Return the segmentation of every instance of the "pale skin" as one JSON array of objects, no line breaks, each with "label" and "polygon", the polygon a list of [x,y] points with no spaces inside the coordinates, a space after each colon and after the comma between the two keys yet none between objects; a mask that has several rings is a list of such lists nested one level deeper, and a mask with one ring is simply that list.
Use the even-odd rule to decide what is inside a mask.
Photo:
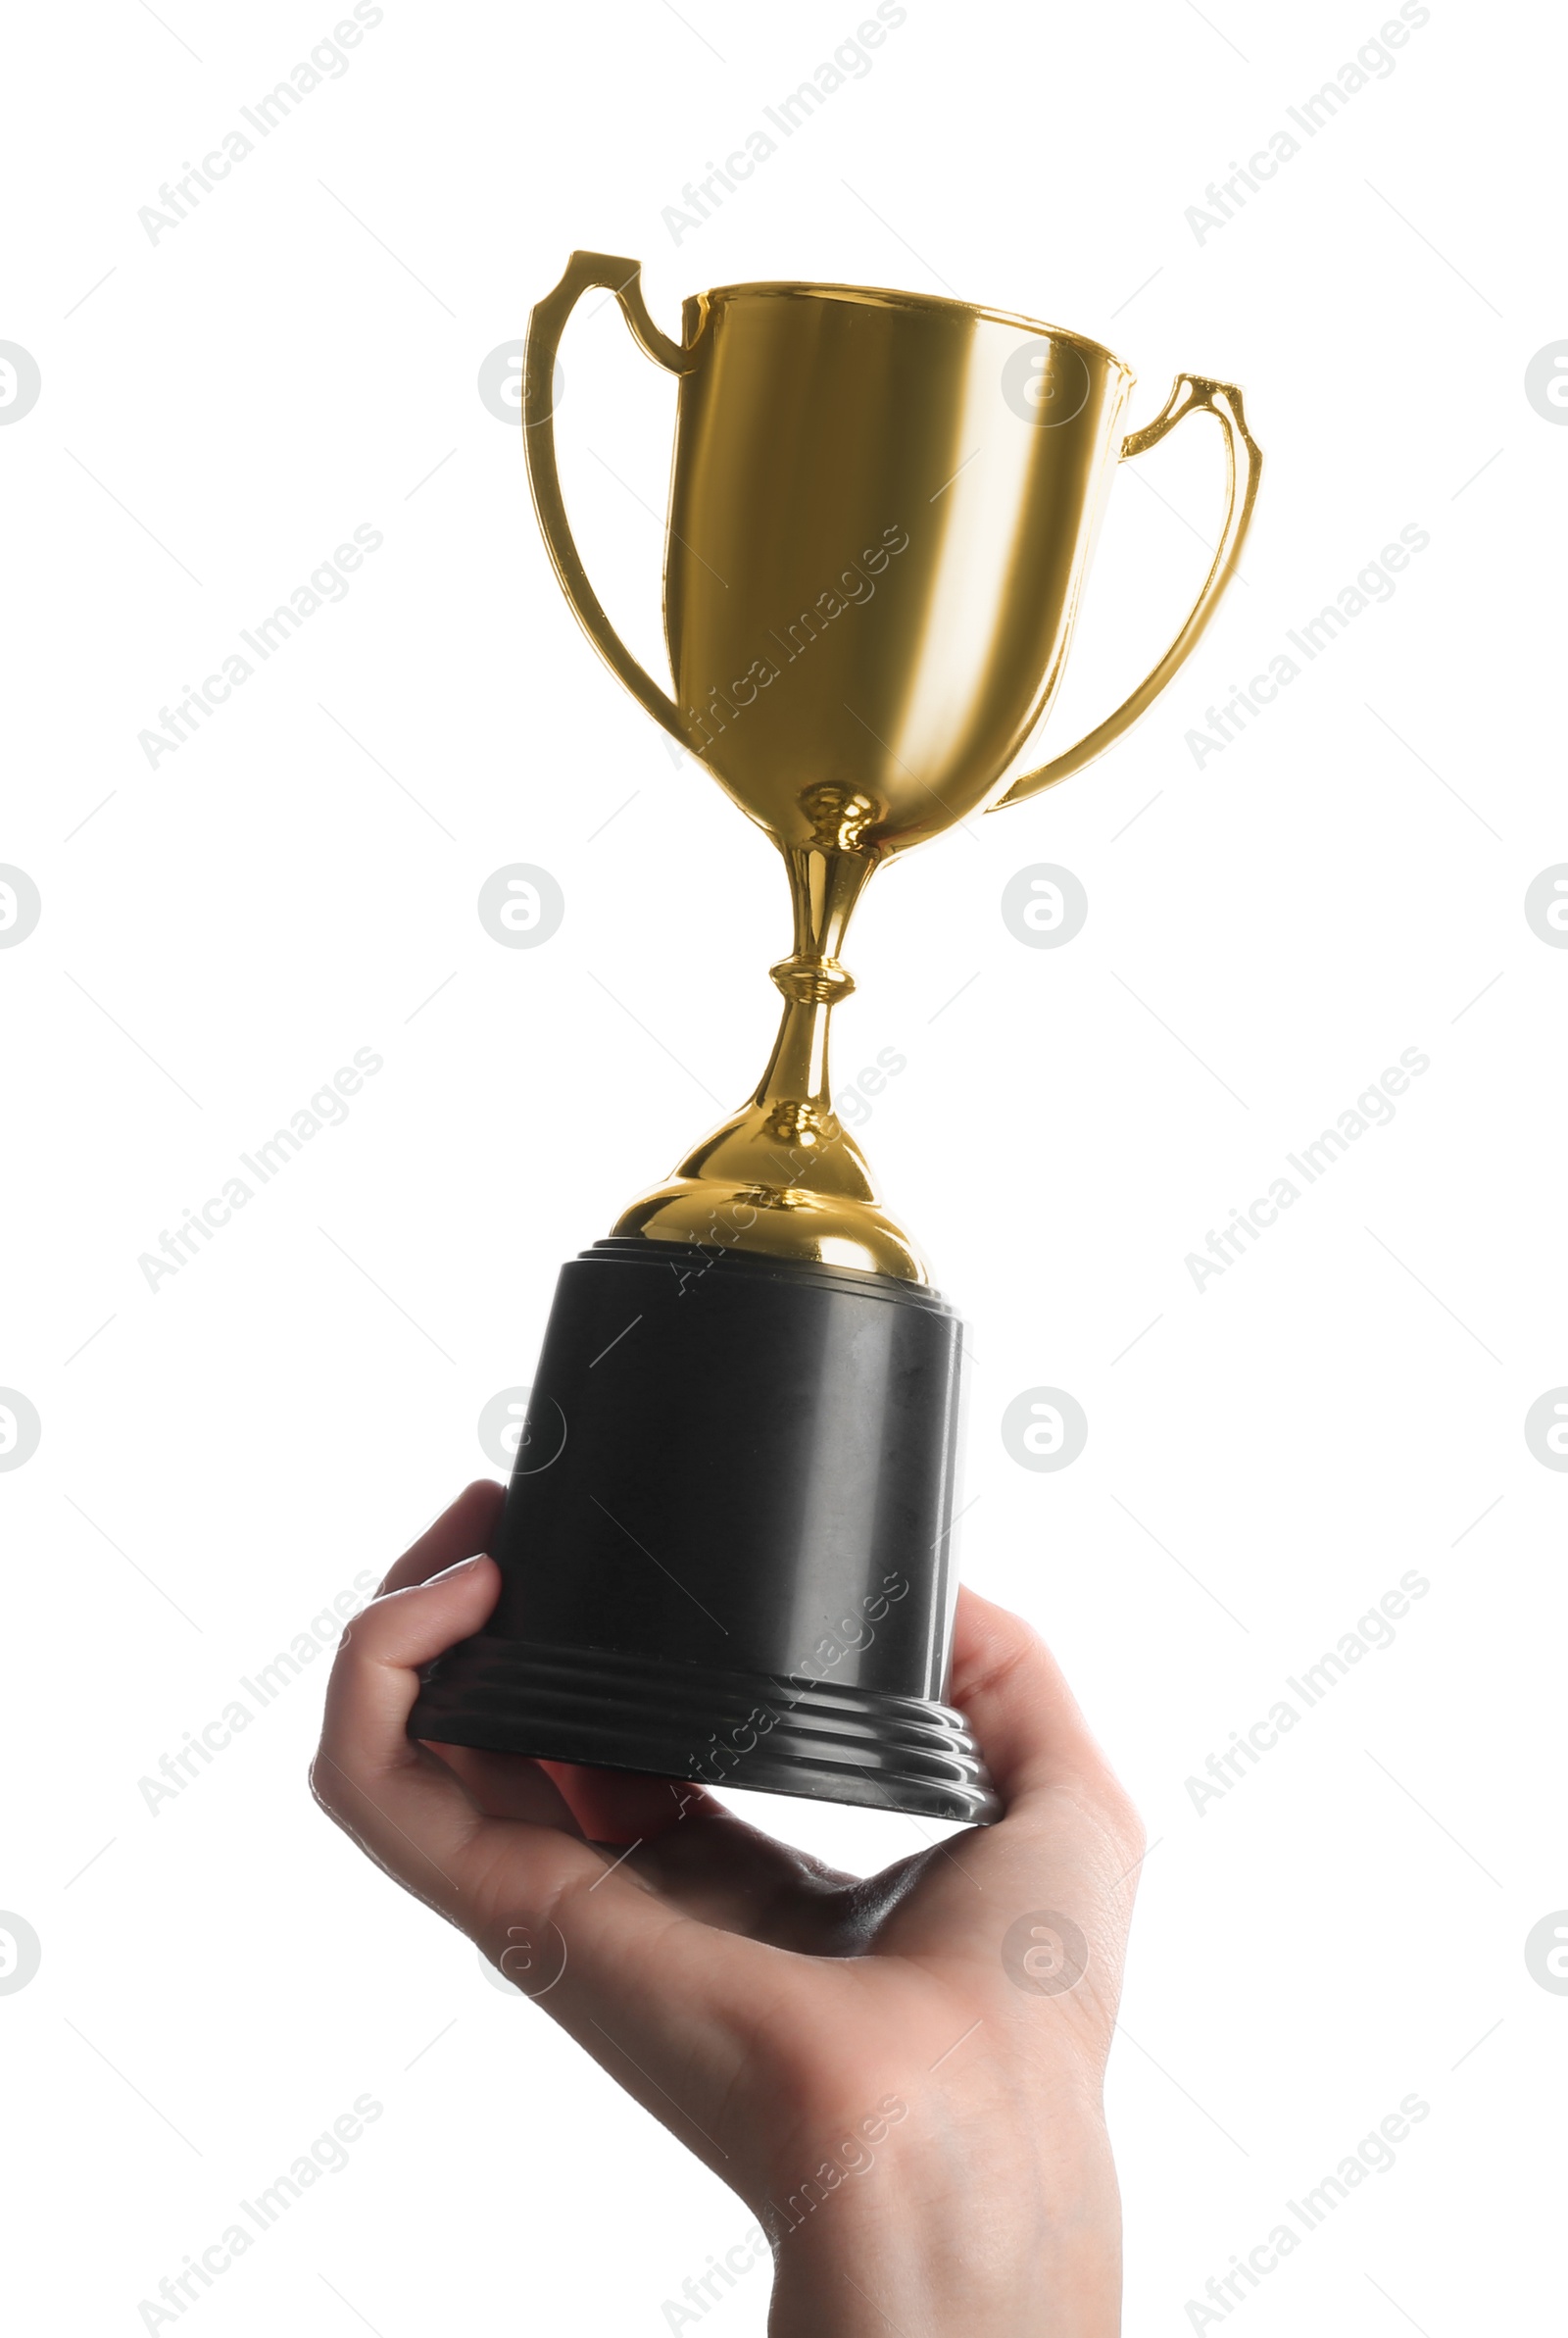
[{"label": "pale skin", "polygon": [[[966,1714],[1005,1807],[1002,1822],[954,1836],[864,1879],[837,1872],[738,1818],[702,1787],[408,1740],[419,1666],[484,1624],[500,1590],[500,1569],[484,1553],[500,1517],[502,1487],[472,1484],[395,1565],[337,1654],[311,1785],[320,1806],[396,1880],[465,1932],[648,2111],[738,2194],[769,2236],[775,2266],[768,2331],[779,2338],[1111,2338],[1120,2328],[1120,2213],[1101,2095],[1144,1835],[1051,1655],[1024,1621],[965,1590],[958,1603],[952,1702]],[[1051,1949],[1010,1978],[1001,1949],[1010,1926],[1039,1911],[1065,1914],[1088,1941],[1088,1966],[1073,1986],[1043,1995],[1026,1975],[1051,1968]]]}]

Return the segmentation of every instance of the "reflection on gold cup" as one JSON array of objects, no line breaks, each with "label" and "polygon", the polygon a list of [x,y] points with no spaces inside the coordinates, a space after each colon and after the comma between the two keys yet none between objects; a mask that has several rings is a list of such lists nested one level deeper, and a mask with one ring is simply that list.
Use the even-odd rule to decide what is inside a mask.
[{"label": "reflection on gold cup", "polygon": [[[864,1160],[832,1110],[826,1059],[830,1008],[854,986],[838,958],[853,904],[877,863],[982,809],[1018,801],[1084,767],[1146,710],[1195,646],[1239,560],[1261,466],[1234,386],[1182,374],[1155,422],[1123,439],[1119,420],[1133,377],[1122,362],[1088,338],[965,303],[868,288],[779,282],[721,287],[686,301],[679,346],[648,318],[635,261],[580,252],[531,317],[525,370],[525,443],[538,518],[565,594],[596,646],[637,698],[713,775],[785,853],[794,900],[794,950],[771,972],[786,1002],[775,1050],[754,1098],[618,1219],[615,1234],[710,1243],[926,1281],[912,1244],[879,1207]],[[664,615],[673,698],[637,664],[613,632],[583,572],[565,520],[555,460],[551,399],[559,335],[575,301],[593,285],[612,290],[639,344],[680,379],[664,575]],[[1007,769],[1055,696],[1114,464],[1153,445],[1193,409],[1211,411],[1223,427],[1230,483],[1225,527],[1198,601],[1164,656],[1125,703],[1069,751],[1006,783]]]}]

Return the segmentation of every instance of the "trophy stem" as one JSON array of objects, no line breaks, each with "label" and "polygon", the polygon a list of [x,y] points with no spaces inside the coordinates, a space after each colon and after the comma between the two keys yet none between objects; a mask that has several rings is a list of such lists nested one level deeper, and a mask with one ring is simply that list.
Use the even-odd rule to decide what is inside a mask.
[{"label": "trophy stem", "polygon": [[859,839],[875,809],[870,800],[829,783],[809,791],[806,807],[817,832],[808,844],[783,846],[793,904],[795,949],[769,971],[785,1002],[778,1032],[762,1077],[745,1105],[688,1154],[671,1177],[634,1201],[616,1219],[612,1237],[702,1244],[925,1284],[929,1275],[912,1240],[881,1207],[865,1159],[833,1111],[829,1084],[828,1032],[832,1007],[856,986],[838,958],[850,916],[880,856]]},{"label": "trophy stem", "polygon": [[856,982],[837,958],[853,911],[876,863],[866,854],[814,845],[785,848],[794,918],[794,951],[769,970],[785,1001],[777,1039],[753,1101],[779,1123],[772,1132],[792,1143],[817,1144],[836,1132],[830,1094],[828,1059],[829,1021],[833,1005],[853,992]]}]

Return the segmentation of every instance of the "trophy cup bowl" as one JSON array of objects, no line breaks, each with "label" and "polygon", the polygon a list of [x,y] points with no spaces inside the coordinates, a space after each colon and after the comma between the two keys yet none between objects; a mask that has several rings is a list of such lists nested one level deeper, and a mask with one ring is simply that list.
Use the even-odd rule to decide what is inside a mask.
[{"label": "trophy cup bowl", "polygon": [[[522,419],[534,507],[563,589],[593,643],[623,682],[781,850],[791,887],[794,948],[770,971],[785,1003],[774,1050],[754,1096],[561,1273],[495,1547],[504,1588],[488,1626],[429,1666],[409,1728],[414,1737],[985,1823],[1000,1814],[981,1757],[948,1695],[956,1571],[951,1551],[962,1333],[910,1238],[881,1205],[863,1155],[834,1115],[827,1069],[830,1011],[855,986],[839,956],[858,896],[878,865],[977,811],[1019,801],[1082,769],[1137,720],[1192,651],[1237,565],[1262,462],[1234,385],[1184,373],[1150,425],[1119,434],[1131,371],[1091,339],[986,308],[896,291],[785,281],[720,287],[686,301],[678,345],[648,317],[634,260],[580,252],[529,320]],[[551,407],[556,352],[568,313],[590,286],[612,291],[639,345],[680,379],[664,567],[664,617],[673,697],[639,666],[612,629],[576,555],[558,480]],[[1124,703],[1072,749],[1007,782],[1005,773],[1056,693],[1113,471],[1197,410],[1219,421],[1228,460],[1227,516],[1200,597],[1164,656]]]}]

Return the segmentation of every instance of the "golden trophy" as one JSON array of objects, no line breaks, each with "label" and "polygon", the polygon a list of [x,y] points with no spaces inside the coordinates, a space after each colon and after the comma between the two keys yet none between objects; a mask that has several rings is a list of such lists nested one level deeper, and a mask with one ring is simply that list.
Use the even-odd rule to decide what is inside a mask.
[{"label": "golden trophy", "polygon": [[[1122,437],[1130,369],[1084,336],[960,301],[853,286],[771,281],[719,287],[686,300],[678,344],[649,318],[634,260],[580,252],[530,317],[521,416],[538,522],[565,596],[599,653],[647,711],[703,765],[783,854],[793,903],[794,947],[770,971],[785,1003],[778,1037],[754,1096],[561,1272],[495,1552],[505,1584],[490,1625],[429,1666],[410,1729],[423,1738],[972,1821],[998,1816],[981,1758],[947,1697],[956,1572],[951,1553],[961,1329],[833,1110],[827,1070],[830,1012],[854,986],[840,957],[854,905],[878,865],[976,812],[1020,802],[1086,767],[1149,707],[1196,646],[1236,566],[1253,506],[1261,464],[1235,386],[1183,373],[1154,421]],[[557,344],[575,302],[596,286],[613,294],[638,344],[680,381],[664,569],[664,623],[674,692],[644,672],[612,630],[577,557],[559,485],[551,410]],[[1055,695],[1113,469],[1200,410],[1220,423],[1229,476],[1226,515],[1207,578],[1169,649],[1125,702],[1073,747],[1007,782],[1005,771]]]}]

